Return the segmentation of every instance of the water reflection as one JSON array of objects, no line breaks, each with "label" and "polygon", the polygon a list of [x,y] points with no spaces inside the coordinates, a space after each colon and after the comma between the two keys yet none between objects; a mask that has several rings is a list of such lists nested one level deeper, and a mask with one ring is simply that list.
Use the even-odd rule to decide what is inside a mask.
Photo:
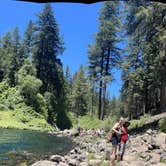
[{"label": "water reflection", "polygon": [[0,129],[0,166],[14,166],[19,164],[20,163],[24,162],[28,165],[39,159],[43,158],[48,158],[50,155],[55,154],[59,154],[63,155],[70,151],[74,145],[71,139],[57,137],[44,133],[40,132],[23,130],[7,129]]}]

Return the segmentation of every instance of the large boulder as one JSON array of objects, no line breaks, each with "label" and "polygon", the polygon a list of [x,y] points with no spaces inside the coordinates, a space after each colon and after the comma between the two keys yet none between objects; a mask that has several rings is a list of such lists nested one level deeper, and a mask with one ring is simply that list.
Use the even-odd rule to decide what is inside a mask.
[{"label": "large boulder", "polygon": [[78,161],[75,159],[70,159],[68,163],[69,165],[70,166],[77,166],[78,165]]},{"label": "large boulder", "polygon": [[133,154],[126,154],[125,156],[124,154],[123,160],[129,163],[130,163],[137,160],[138,156],[137,156]]},{"label": "large boulder", "polygon": [[151,157],[150,163],[152,164],[156,164],[160,162],[161,156],[160,155],[155,153],[151,153],[152,159]]},{"label": "large boulder", "polygon": [[166,166],[166,164],[164,163],[158,163],[153,166]]},{"label": "large boulder", "polygon": [[32,166],[57,166],[57,163],[51,161],[45,160],[41,161],[39,161],[31,165]]},{"label": "large boulder", "polygon": [[63,157],[59,155],[52,155],[50,158],[51,161],[54,161],[59,163],[59,162],[63,160]]},{"label": "large boulder", "polygon": [[105,155],[105,160],[110,160],[111,156],[111,151],[110,150],[106,150]]},{"label": "large boulder", "polygon": [[102,161],[100,160],[99,160],[95,159],[97,160],[93,159],[91,160],[89,160],[89,166],[100,166]]},{"label": "large boulder", "polygon": [[130,166],[130,164],[129,164],[125,161],[120,161],[118,164],[118,166]]},{"label": "large boulder", "polygon": [[81,162],[79,166],[89,166],[87,162]]},{"label": "large boulder", "polygon": [[75,136],[75,137],[79,135],[79,131],[76,129],[74,129],[70,131],[70,136]]},{"label": "large boulder", "polygon": [[143,161],[137,160],[130,163],[131,166],[146,166],[148,164]]},{"label": "large boulder", "polygon": [[68,164],[61,162],[57,165],[60,166],[70,166]]},{"label": "large boulder", "polygon": [[160,132],[162,133],[157,134],[155,138],[154,139],[157,145],[159,145],[161,148],[166,149],[166,133]]}]

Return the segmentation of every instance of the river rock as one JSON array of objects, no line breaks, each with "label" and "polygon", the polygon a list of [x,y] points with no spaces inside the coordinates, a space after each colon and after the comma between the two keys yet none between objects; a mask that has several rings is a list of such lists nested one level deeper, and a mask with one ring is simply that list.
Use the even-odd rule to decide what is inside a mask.
[{"label": "river rock", "polygon": [[73,148],[70,152],[70,154],[75,154],[76,153],[74,149]]},{"label": "river rock", "polygon": [[162,133],[158,133],[155,138],[156,144],[160,146],[161,148],[166,149],[166,133],[160,132]]},{"label": "river rock", "polygon": [[69,166],[69,165],[63,162],[61,162],[57,165],[60,166]]},{"label": "river rock", "polygon": [[147,162],[148,161],[153,157],[150,155],[146,155],[145,161]]},{"label": "river rock", "polygon": [[89,166],[87,162],[81,162],[79,166]]},{"label": "river rock", "polygon": [[92,147],[90,147],[89,150],[90,153],[96,153],[97,149],[98,148]]},{"label": "river rock", "polygon": [[147,134],[152,135],[153,133],[152,129],[148,129],[146,132]]},{"label": "river rock", "polygon": [[130,166],[130,164],[129,164],[125,161],[120,161],[118,164],[118,166]]},{"label": "river rock", "polygon": [[79,159],[79,155],[77,154],[73,154],[69,156],[71,157],[69,158],[74,159]]},{"label": "river rock", "polygon": [[132,166],[146,166],[146,163],[143,161],[141,161],[137,160],[139,161],[134,161],[129,164]]},{"label": "river rock", "polygon": [[64,158],[68,163],[70,159],[71,158],[67,155],[65,155]]},{"label": "river rock", "polygon": [[102,143],[100,144],[99,144],[98,148],[100,152],[105,150],[105,147],[103,143]]},{"label": "river rock", "polygon": [[27,164],[26,163],[22,163],[18,166],[27,166]]},{"label": "river rock", "polygon": [[126,154],[125,156],[124,154],[123,160],[128,162],[132,162],[137,160],[138,157],[136,155],[132,154]]},{"label": "river rock", "polygon": [[87,143],[80,143],[81,150],[82,149],[86,149],[87,147]]},{"label": "river rock", "polygon": [[106,150],[105,155],[105,160],[110,160],[111,155],[111,151],[110,150]]},{"label": "river rock", "polygon": [[62,134],[65,136],[70,135],[70,130],[66,129],[65,129]]},{"label": "river rock", "polygon": [[100,165],[102,161],[101,160],[97,160],[93,159],[94,160],[89,160],[89,166],[100,166]]},{"label": "river rock", "polygon": [[84,153],[78,156],[80,157],[79,158],[78,157],[79,161],[84,161],[88,158],[88,154]]},{"label": "river rock", "polygon": [[77,160],[75,159],[70,159],[68,163],[69,165],[70,166],[77,166],[78,164]]},{"label": "river rock", "polygon": [[166,151],[161,152],[161,156],[160,154],[161,160],[162,160],[166,161]]},{"label": "river rock", "polygon": [[74,129],[70,131],[70,136],[78,136],[79,135],[79,131],[75,129]]},{"label": "river rock", "polygon": [[96,154],[94,156],[95,159],[102,160],[103,156]]},{"label": "river rock", "polygon": [[59,162],[63,160],[63,157],[59,155],[52,155],[50,158],[51,161],[54,161],[59,163]]},{"label": "river rock", "polygon": [[159,163],[155,164],[155,166],[166,166],[166,164],[164,163]]},{"label": "river rock", "polygon": [[159,154],[152,153],[151,155],[152,157],[150,161],[151,164],[155,164],[159,163],[161,158]]},{"label": "river rock", "polygon": [[39,161],[31,165],[32,166],[56,166],[58,165],[54,162],[46,160],[42,160],[44,161]]}]

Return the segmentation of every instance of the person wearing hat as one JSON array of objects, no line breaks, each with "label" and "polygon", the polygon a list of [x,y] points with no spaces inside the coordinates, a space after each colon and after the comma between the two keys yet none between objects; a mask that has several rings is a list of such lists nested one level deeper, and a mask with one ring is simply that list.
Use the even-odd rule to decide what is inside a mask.
[{"label": "person wearing hat", "polygon": [[130,124],[130,122],[126,121],[123,125],[121,132],[122,132],[121,139],[119,146],[118,159],[120,159],[122,162],[125,150],[126,143],[129,138],[128,139],[129,134],[128,133],[128,129],[127,129]]}]

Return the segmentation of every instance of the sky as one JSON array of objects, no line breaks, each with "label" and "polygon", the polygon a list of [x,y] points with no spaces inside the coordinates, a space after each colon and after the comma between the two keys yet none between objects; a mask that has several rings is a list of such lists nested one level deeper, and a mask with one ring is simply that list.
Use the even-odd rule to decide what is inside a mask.
[{"label": "sky", "polygon": [[[85,66],[88,62],[88,57],[87,53],[89,44],[93,43],[94,38],[95,34],[98,30],[98,21],[99,11],[102,5],[102,2],[98,3],[90,4],[66,3],[51,3],[60,31],[60,34],[63,38],[65,45],[65,50],[63,54],[58,57],[62,60],[64,71],[67,65],[68,65],[72,73],[76,72],[81,64]],[[30,19],[35,22],[37,19],[37,13],[43,9],[43,4],[34,3],[28,2],[23,2],[11,0],[1,0],[0,11],[0,38],[8,31],[13,31],[14,27],[18,27],[20,31],[21,36],[25,30]],[[110,94],[108,95],[111,97],[113,96],[118,97],[122,82],[121,79],[121,75],[120,71],[114,70],[114,76],[115,80],[110,85],[108,90]]]}]

